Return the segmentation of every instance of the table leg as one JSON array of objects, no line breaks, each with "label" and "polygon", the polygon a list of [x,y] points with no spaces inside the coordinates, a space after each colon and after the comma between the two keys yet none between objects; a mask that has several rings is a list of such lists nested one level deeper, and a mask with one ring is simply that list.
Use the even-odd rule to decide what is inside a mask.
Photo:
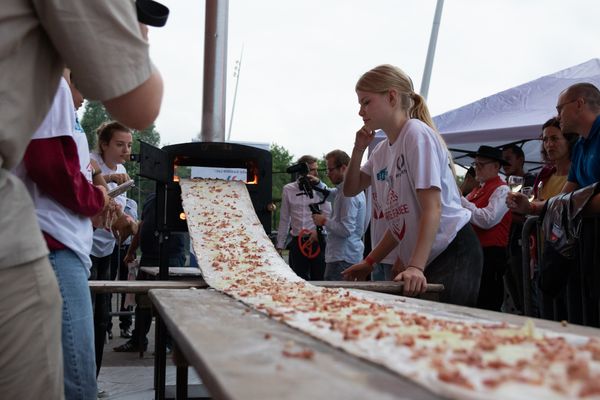
[{"label": "table leg", "polygon": [[166,369],[166,328],[159,314],[156,312],[155,351],[155,400],[165,400]]}]

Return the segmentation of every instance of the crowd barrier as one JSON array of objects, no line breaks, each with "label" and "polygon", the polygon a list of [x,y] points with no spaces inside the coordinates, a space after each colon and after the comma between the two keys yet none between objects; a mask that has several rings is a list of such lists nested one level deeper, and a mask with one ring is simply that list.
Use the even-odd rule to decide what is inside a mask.
[{"label": "crowd barrier", "polygon": [[[541,229],[541,220],[537,217],[529,217],[523,226],[522,239],[522,257],[523,311],[526,316],[538,317],[590,326],[600,327],[600,215],[583,218],[580,237],[577,243],[577,255],[576,259],[565,264],[564,278],[566,282],[557,296],[550,296],[541,291],[538,284],[539,280],[540,263],[542,259],[543,239]],[[535,238],[536,259],[532,268],[531,261],[531,251],[530,236]],[[532,269],[535,273],[531,275]]]}]

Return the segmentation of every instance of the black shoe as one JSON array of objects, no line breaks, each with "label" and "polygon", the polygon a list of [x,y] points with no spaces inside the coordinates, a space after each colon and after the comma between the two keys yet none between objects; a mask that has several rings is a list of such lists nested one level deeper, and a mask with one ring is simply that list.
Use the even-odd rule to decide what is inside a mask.
[{"label": "black shoe", "polygon": [[112,349],[116,352],[139,352],[143,351],[145,352],[147,348],[147,344],[142,347],[135,343],[131,341],[128,341],[123,344]]},{"label": "black shoe", "polygon": [[130,332],[129,328],[122,328],[120,331],[120,337],[123,338],[130,338],[132,337],[131,330]]}]

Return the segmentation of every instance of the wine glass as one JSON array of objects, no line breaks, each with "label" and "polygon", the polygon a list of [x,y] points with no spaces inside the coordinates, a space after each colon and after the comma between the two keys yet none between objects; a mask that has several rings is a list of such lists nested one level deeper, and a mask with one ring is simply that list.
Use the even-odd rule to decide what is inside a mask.
[{"label": "wine glass", "polygon": [[514,175],[512,175],[508,177],[508,184],[512,192],[518,192],[521,188],[523,184],[523,177]]},{"label": "wine glass", "polygon": [[534,188],[531,186],[526,186],[528,187],[524,187],[521,189],[521,193],[527,197],[530,203],[534,198]]}]

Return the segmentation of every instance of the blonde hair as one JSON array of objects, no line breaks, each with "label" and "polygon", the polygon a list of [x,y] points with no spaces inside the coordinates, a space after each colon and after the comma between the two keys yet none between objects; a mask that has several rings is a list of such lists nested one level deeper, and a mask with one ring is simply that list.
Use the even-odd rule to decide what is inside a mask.
[{"label": "blonde hair", "polygon": [[389,64],[385,64],[376,67],[363,74],[356,84],[356,90],[377,93],[385,93],[392,89],[396,89],[399,95],[402,108],[406,110],[409,117],[418,119],[425,123],[434,130],[437,130],[432,119],[424,98],[414,91],[412,79],[399,68]]},{"label": "blonde hair", "polygon": [[411,79],[407,74],[398,67],[388,64],[382,64],[368,71],[362,75],[356,84],[355,89],[361,91],[381,94],[385,93],[394,88],[398,93],[402,109],[406,111],[409,118],[415,118],[420,120],[429,126],[438,137],[441,143],[445,146],[452,172],[455,176],[455,166],[451,155],[443,138],[439,133],[432,119],[424,98],[419,94],[414,91],[414,87]]}]

